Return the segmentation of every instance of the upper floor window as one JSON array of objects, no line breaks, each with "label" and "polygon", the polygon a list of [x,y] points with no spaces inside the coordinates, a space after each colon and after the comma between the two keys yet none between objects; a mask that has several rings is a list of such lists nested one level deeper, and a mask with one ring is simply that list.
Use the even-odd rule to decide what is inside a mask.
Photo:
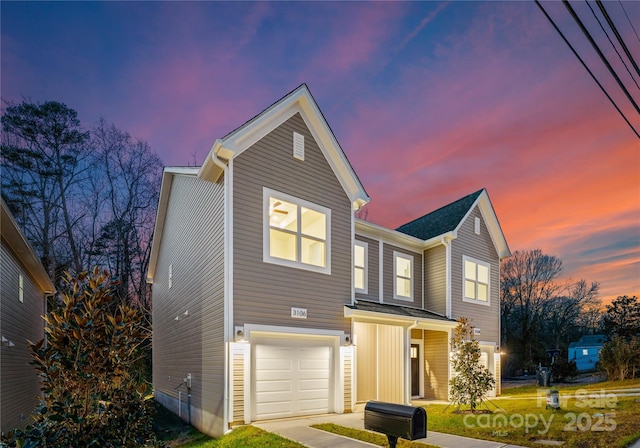
[{"label": "upper floor window", "polygon": [[354,263],[354,287],[356,292],[367,294],[368,281],[367,276],[367,262],[368,244],[360,241],[355,241],[354,246],[354,253],[353,257]]},{"label": "upper floor window", "polygon": [[412,279],[413,265],[413,256],[394,251],[393,255],[394,261],[394,299],[403,300],[413,300],[413,283]]},{"label": "upper floor window", "polygon": [[464,282],[464,301],[472,301],[488,305],[490,300],[489,290],[490,268],[490,264],[469,257],[463,256]]},{"label": "upper floor window", "polygon": [[263,261],[330,274],[330,237],[331,211],[324,207],[264,187],[263,191],[264,209],[264,238]]}]

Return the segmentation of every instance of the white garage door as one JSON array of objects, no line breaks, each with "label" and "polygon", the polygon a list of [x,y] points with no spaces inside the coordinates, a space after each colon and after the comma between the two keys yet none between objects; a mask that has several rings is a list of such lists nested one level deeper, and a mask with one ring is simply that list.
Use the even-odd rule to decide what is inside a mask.
[{"label": "white garage door", "polygon": [[253,420],[261,420],[332,412],[333,405],[333,363],[333,341],[325,339],[307,339],[292,335],[287,338],[262,338],[255,341],[253,354]]}]

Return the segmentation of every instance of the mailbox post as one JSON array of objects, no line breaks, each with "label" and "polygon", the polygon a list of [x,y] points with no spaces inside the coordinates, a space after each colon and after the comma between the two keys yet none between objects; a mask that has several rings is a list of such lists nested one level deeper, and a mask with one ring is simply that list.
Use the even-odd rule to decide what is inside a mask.
[{"label": "mailbox post", "polygon": [[408,440],[414,440],[426,437],[427,423],[427,417],[424,408],[385,402],[370,401],[365,405],[364,422],[365,429],[386,434],[389,442],[390,448],[395,448],[399,437]]}]

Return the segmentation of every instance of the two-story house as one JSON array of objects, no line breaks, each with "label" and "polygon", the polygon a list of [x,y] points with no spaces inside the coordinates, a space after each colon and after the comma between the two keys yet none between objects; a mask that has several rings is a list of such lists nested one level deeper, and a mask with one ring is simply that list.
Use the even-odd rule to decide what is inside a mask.
[{"label": "two-story house", "polygon": [[31,415],[37,403],[37,397],[40,393],[40,380],[34,368],[28,363],[33,360],[27,341],[37,342],[45,337],[43,317],[46,311],[46,296],[55,292],[54,286],[35,252],[20,229],[3,198],[0,202],[0,393],[0,432],[6,432],[14,428],[22,428],[31,422]]},{"label": "two-story house", "polygon": [[447,398],[449,371],[449,341],[457,316],[473,317],[485,364],[499,376],[499,261],[510,254],[486,191],[482,190],[393,231],[354,217],[354,213],[370,200],[309,91],[304,84],[214,144],[201,168],[165,168],[148,275],[153,291],[153,378],[155,399],[208,434],[221,435],[233,423],[315,414],[349,412],[371,399],[408,403],[414,397]]}]

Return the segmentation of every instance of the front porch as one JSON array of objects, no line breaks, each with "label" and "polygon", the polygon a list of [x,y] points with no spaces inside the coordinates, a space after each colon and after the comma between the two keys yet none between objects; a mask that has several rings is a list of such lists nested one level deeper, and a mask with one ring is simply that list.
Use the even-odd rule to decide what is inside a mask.
[{"label": "front porch", "polygon": [[352,326],[354,349],[354,388],[356,408],[370,400],[374,400],[410,404],[412,399],[424,399],[447,400],[450,371],[450,339],[451,331],[456,325],[455,321],[426,311],[411,308],[360,302],[352,307],[345,307],[345,316],[352,318]]}]

